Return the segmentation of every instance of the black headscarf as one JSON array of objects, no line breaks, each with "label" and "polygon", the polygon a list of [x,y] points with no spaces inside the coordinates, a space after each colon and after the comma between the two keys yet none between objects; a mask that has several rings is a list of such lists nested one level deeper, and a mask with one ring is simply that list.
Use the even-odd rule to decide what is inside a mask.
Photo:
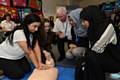
[{"label": "black headscarf", "polygon": [[104,13],[96,6],[92,6],[94,5],[90,6],[83,8],[83,9],[80,15],[80,18],[88,21],[90,25],[89,24],[88,33],[88,38],[91,44],[92,47],[96,41],[100,38],[102,34],[105,30],[109,23],[109,22],[106,18]]}]

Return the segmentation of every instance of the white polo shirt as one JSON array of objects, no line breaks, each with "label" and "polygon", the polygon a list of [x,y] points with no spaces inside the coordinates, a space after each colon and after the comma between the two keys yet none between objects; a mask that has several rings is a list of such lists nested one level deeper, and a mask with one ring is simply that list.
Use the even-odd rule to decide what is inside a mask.
[{"label": "white polo shirt", "polygon": [[8,22],[5,20],[3,20],[0,25],[2,26],[0,27],[4,27],[6,29],[15,29],[13,28],[17,26],[17,24],[12,21]]},{"label": "white polo shirt", "polygon": [[71,26],[68,20],[65,21],[67,22],[62,22],[58,19],[56,19],[55,24],[53,30],[53,32],[59,32],[60,31],[66,34],[64,35],[67,36],[67,37],[70,41],[72,39],[71,32]]},{"label": "white polo shirt", "polygon": [[10,59],[11,60],[15,60],[20,59],[25,56],[25,54],[23,50],[21,48],[16,42],[21,41],[26,41],[26,38],[24,33],[23,30],[18,30],[16,31],[15,32],[13,38],[13,46],[11,45],[10,44],[8,40],[7,39],[1,44],[0,45],[0,58]]}]

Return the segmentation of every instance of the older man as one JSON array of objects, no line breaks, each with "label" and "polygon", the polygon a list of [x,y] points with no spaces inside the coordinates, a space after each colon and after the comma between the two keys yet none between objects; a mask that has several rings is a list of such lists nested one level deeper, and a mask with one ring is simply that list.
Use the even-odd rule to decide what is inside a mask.
[{"label": "older man", "polygon": [[57,9],[56,13],[58,18],[56,19],[55,24],[53,30],[53,32],[55,32],[58,38],[57,45],[58,45],[58,49],[60,54],[60,56],[58,60],[59,61],[63,60],[65,57],[64,43],[66,42],[70,42],[68,41],[71,40],[72,36],[71,38],[71,25],[70,25],[68,20],[67,11],[65,7],[61,7],[57,8]]}]

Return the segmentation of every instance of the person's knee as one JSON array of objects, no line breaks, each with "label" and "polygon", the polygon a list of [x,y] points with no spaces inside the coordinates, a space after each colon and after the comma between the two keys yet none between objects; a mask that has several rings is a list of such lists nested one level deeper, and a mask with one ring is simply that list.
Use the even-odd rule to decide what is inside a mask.
[{"label": "person's knee", "polygon": [[74,57],[70,51],[68,50],[66,53],[66,58],[69,59],[73,59]]},{"label": "person's knee", "polygon": [[73,55],[77,57],[83,57],[85,55],[86,49],[87,48],[80,47],[76,47],[78,48],[74,48],[72,51]]}]

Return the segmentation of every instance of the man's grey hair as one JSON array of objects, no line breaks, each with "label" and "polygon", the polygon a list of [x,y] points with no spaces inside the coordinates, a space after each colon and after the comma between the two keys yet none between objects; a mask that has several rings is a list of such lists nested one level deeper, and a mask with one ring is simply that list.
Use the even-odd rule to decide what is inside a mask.
[{"label": "man's grey hair", "polygon": [[58,7],[56,11],[57,14],[67,14],[67,12],[66,7]]}]

